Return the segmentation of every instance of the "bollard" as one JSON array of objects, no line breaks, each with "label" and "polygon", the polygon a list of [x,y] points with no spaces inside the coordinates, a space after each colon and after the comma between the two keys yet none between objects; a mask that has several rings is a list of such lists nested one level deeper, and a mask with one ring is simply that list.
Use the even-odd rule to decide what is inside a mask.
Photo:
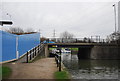
[{"label": "bollard", "polygon": [[26,59],[26,63],[28,63],[28,52],[27,50]]}]

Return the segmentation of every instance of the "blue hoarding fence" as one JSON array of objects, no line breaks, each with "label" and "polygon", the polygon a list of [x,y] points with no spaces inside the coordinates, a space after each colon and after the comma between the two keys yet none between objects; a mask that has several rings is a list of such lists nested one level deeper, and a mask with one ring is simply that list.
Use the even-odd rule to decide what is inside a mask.
[{"label": "blue hoarding fence", "polygon": [[0,62],[2,62],[2,31],[0,31]]},{"label": "blue hoarding fence", "polygon": [[[36,34],[30,34],[22,35],[18,36],[18,46],[19,56],[20,56],[32,48],[36,46],[40,43],[40,34],[38,33],[34,33]],[[23,48],[24,48],[24,49],[23,50]]]},{"label": "blue hoarding fence", "polygon": [[1,31],[2,33],[2,37],[1,36],[0,38],[2,38],[2,57],[2,61],[6,61],[14,59],[16,59],[16,35],[8,33],[8,32]]},{"label": "blue hoarding fence", "polygon": [[[19,35],[11,34],[7,32],[1,31],[0,32],[0,42],[1,46],[0,50],[2,51],[0,55],[2,55],[2,60],[0,60],[0,62],[11,60],[16,59],[18,57],[19,58],[20,57],[29,50],[38,45],[39,45],[40,41],[40,34],[38,33],[29,34]],[[17,54],[19,55],[16,55]]]}]

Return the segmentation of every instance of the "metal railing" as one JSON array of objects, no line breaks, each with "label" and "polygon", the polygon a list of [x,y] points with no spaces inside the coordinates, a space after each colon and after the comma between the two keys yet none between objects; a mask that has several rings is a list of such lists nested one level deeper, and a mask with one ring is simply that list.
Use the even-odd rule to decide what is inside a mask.
[{"label": "metal railing", "polygon": [[27,50],[26,57],[26,63],[27,63],[32,60],[34,60],[35,57],[41,52],[44,47],[44,44],[39,44],[39,45],[35,47],[28,51]]},{"label": "metal railing", "polygon": [[61,70],[61,55],[57,54],[55,54],[55,59],[57,66],[59,69],[60,72]]},{"label": "metal railing", "polygon": [[106,43],[108,41],[106,39],[98,38],[53,38],[55,39],[51,38],[48,38],[48,39],[56,42],[57,43]]},{"label": "metal railing", "polygon": [[41,55],[39,54],[43,51],[45,44],[42,43],[40,44],[28,51],[22,56],[16,61],[21,63],[22,62],[28,63],[33,60],[39,55]]},{"label": "metal railing", "polygon": [[99,38],[70,38],[72,39],[68,38],[69,39],[61,38],[53,38],[55,39],[51,38],[47,38],[50,40],[48,41],[54,41],[56,43],[94,43],[107,44],[120,44],[120,40],[113,39],[111,40]]}]

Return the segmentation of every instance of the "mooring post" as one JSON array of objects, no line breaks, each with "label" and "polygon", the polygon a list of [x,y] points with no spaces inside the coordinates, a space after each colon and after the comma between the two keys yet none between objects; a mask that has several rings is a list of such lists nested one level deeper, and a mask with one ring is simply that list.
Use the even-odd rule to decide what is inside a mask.
[{"label": "mooring post", "polygon": [[28,52],[27,50],[26,59],[26,63],[28,63]]}]

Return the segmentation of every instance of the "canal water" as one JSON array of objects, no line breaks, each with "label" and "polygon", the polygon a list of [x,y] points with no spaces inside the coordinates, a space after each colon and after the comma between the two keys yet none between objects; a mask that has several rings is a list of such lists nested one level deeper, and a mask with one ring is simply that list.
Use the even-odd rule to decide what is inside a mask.
[{"label": "canal water", "polygon": [[120,60],[78,60],[77,54],[64,53],[60,54],[62,55],[62,61],[65,66],[68,70],[71,75],[72,79],[110,79],[108,80],[113,79],[120,79],[120,65],[119,67]]}]

